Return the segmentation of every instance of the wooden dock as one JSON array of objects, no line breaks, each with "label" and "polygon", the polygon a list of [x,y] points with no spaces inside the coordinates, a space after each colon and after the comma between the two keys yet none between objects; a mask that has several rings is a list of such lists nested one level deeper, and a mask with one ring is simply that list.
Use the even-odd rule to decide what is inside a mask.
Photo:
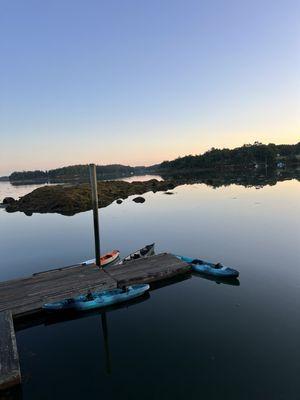
[{"label": "wooden dock", "polygon": [[77,267],[55,270],[37,274],[26,278],[12,280],[0,283],[0,312],[6,310],[10,310],[14,318],[27,314],[33,314],[41,311],[42,305],[47,302],[58,301],[84,293],[86,293],[89,289],[98,291],[110,289],[116,287],[116,283],[107,273],[95,266],[84,267],[78,265]]},{"label": "wooden dock", "polygon": [[114,265],[103,270],[95,265],[70,267],[51,270],[35,274],[29,277],[0,282],[0,370],[1,374],[0,383],[0,390],[17,384],[21,380],[15,336],[12,318],[29,317],[41,312],[44,303],[58,301],[92,291],[100,291],[137,283],[147,283],[156,282],[187,273],[190,269],[189,265],[169,254],[164,253],[143,259],[135,260],[123,265]]},{"label": "wooden dock", "polygon": [[11,312],[5,311],[0,313],[0,389],[6,389],[16,385],[21,382],[21,378],[19,362],[18,354],[15,335],[13,322]]},{"label": "wooden dock", "polygon": [[149,283],[171,278],[180,274],[190,271],[190,266],[174,256],[170,254],[163,253],[158,255],[132,261],[122,266],[114,265],[108,268],[107,272],[117,283],[118,287],[125,285],[128,285],[142,283]]}]

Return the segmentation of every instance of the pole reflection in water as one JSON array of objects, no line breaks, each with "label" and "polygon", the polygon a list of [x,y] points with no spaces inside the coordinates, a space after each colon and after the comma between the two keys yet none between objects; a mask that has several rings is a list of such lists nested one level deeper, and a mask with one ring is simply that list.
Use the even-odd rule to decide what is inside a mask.
[{"label": "pole reflection in water", "polygon": [[106,360],[106,372],[109,376],[110,375],[112,371],[111,368],[111,361],[108,336],[107,320],[106,316],[106,312],[103,312],[101,315],[102,327],[104,341],[104,345]]},{"label": "pole reflection in water", "polygon": [[23,386],[19,385],[18,386],[8,389],[4,391],[0,392],[0,399],[3,400],[23,400],[22,387]]}]

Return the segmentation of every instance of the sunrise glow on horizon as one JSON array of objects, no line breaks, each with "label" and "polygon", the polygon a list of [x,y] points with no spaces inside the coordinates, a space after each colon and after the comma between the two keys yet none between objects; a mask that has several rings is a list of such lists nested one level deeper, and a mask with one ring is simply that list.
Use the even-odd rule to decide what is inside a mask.
[{"label": "sunrise glow on horizon", "polygon": [[7,175],[16,170],[48,169],[75,164],[95,163],[100,164],[151,165],[180,156],[203,153],[212,147],[221,148],[232,148],[256,141],[264,143],[291,144],[300,142],[300,3],[294,0],[280,2],[255,0],[251,2],[182,0],[142,2],[131,0],[102,1],[56,0],[49,2],[15,0],[2,3],[0,17],[0,47],[2,61],[0,67],[0,175]]}]

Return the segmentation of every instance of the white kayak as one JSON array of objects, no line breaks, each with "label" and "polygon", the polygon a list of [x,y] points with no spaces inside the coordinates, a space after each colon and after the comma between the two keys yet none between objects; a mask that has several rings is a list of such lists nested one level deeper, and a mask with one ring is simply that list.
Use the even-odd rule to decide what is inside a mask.
[{"label": "white kayak", "polygon": [[153,243],[151,244],[146,246],[130,254],[120,261],[118,264],[120,264],[120,265],[128,262],[142,258],[148,257],[154,255],[154,249],[155,243]]}]

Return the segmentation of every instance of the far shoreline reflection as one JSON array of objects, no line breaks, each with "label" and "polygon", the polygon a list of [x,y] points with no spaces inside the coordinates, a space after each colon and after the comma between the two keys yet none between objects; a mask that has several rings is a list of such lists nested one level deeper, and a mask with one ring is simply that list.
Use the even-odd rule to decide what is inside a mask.
[{"label": "far shoreline reflection", "polygon": [[254,187],[258,189],[262,188],[267,185],[275,185],[279,182],[295,179],[300,181],[300,168],[277,170],[279,169],[271,169],[259,168],[261,169],[249,170],[234,170],[212,171],[197,171],[199,172],[182,171],[170,172],[162,174],[162,177],[166,180],[170,179],[183,184],[203,183],[211,187],[215,188],[232,185],[238,185],[246,187]]}]

